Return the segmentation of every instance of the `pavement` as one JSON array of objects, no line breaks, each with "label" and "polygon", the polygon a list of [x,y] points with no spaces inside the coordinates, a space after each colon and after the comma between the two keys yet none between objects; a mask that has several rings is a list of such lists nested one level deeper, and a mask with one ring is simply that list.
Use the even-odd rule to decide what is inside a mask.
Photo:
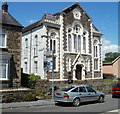
[{"label": "pavement", "polygon": [[14,108],[26,107],[39,106],[50,105],[54,105],[55,104],[54,100],[50,99],[48,100],[40,100],[28,102],[20,102],[6,103],[1,103],[0,105],[0,109]]}]

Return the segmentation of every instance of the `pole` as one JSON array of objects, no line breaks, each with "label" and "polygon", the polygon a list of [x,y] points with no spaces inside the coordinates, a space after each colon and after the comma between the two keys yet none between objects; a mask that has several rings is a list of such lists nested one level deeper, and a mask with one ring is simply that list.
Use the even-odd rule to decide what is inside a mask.
[{"label": "pole", "polygon": [[54,99],[54,52],[52,50],[52,99]]}]

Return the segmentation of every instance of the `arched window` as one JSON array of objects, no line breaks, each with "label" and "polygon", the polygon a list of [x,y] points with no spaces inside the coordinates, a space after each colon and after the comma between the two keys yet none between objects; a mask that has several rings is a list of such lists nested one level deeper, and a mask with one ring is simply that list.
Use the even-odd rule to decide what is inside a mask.
[{"label": "arched window", "polygon": [[80,31],[80,26],[79,25],[75,25],[74,28],[75,33],[79,33]]},{"label": "arched window", "polygon": [[53,40],[53,50],[55,54],[56,52],[56,40]]},{"label": "arched window", "polygon": [[98,70],[99,61],[98,58],[98,41],[96,40],[95,39],[93,43],[94,47],[94,70]]},{"label": "arched window", "polygon": [[55,32],[51,32],[50,34],[49,47],[50,51],[53,51],[54,55],[53,60],[53,66],[54,70],[57,70],[57,37],[56,39],[57,35]]},{"label": "arched window", "polygon": [[70,51],[72,51],[71,49],[72,43],[71,45],[72,41],[71,36],[72,35],[68,34],[68,51],[72,52]]},{"label": "arched window", "polygon": [[77,52],[77,36],[78,35],[74,34],[74,51]]},{"label": "arched window", "polygon": [[34,55],[37,55],[38,53],[38,35],[35,35],[35,42],[34,51]]},{"label": "arched window", "polygon": [[83,50],[85,54],[86,52],[86,37],[83,37]]},{"label": "arched window", "polygon": [[55,38],[56,34],[55,32],[52,32],[50,35],[51,38]]},{"label": "arched window", "polygon": [[81,52],[81,37],[82,36],[78,35],[78,52]]},{"label": "arched window", "polygon": [[98,57],[98,49],[97,40],[94,40],[94,44],[93,42],[94,46],[94,57]]},{"label": "arched window", "polygon": [[54,51],[55,54],[56,52],[56,33],[54,32],[53,31],[50,35],[50,51]]},{"label": "arched window", "polygon": [[28,39],[26,37],[25,42],[25,56],[29,55],[28,54]]}]

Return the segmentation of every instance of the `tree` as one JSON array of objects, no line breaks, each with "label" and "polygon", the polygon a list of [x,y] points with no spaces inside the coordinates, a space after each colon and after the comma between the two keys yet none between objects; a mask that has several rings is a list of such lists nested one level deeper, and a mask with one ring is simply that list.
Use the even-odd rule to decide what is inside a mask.
[{"label": "tree", "polygon": [[120,53],[114,52],[108,52],[110,53],[106,53],[105,56],[105,61],[102,62],[107,63],[114,61],[120,54]]}]

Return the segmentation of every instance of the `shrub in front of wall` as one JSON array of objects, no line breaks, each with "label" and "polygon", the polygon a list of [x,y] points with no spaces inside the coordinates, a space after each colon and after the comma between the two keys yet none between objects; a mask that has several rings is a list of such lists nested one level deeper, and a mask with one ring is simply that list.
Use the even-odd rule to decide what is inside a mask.
[{"label": "shrub in front of wall", "polygon": [[45,92],[41,90],[42,91],[40,91],[35,94],[36,98],[41,99],[45,99],[46,97]]},{"label": "shrub in front of wall", "polygon": [[36,95],[34,94],[29,94],[25,96],[24,99],[26,101],[33,101],[37,100],[36,97]]},{"label": "shrub in front of wall", "polygon": [[35,84],[38,79],[40,79],[40,76],[37,76],[33,74],[31,74],[28,78],[28,87],[32,89],[36,88],[35,87]]},{"label": "shrub in front of wall", "polygon": [[9,96],[6,96],[6,97],[2,99],[3,104],[4,103],[8,103],[13,102],[13,97]]}]

